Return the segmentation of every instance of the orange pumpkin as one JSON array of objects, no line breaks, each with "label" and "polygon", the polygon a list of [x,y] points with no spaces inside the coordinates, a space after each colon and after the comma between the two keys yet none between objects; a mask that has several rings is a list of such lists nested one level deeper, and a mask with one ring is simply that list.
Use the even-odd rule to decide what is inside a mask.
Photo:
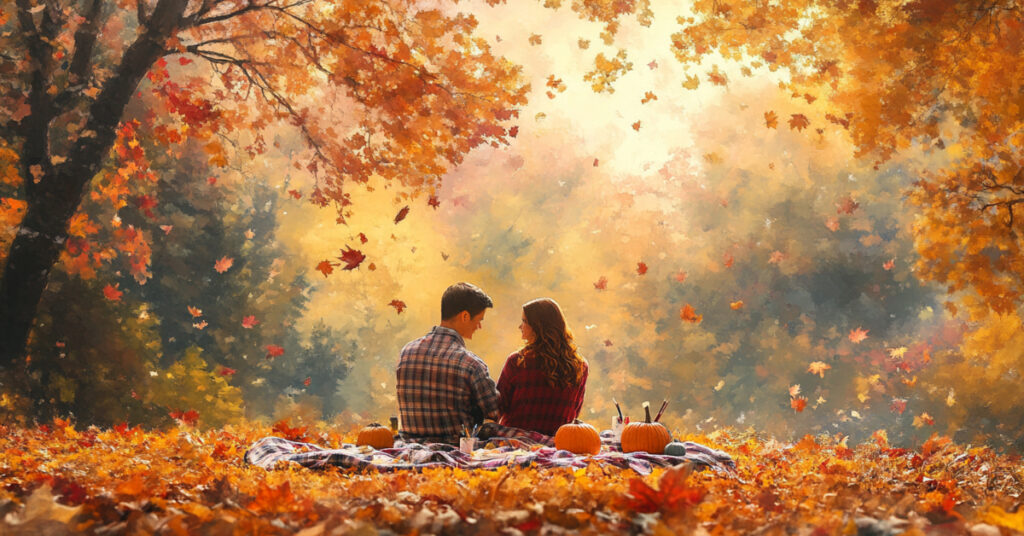
[{"label": "orange pumpkin", "polygon": [[556,449],[565,450],[577,454],[589,454],[593,455],[599,453],[601,446],[601,439],[596,429],[592,426],[583,422],[578,419],[574,419],[573,423],[568,423],[561,426],[557,429],[554,439]]},{"label": "orange pumpkin", "polygon": [[364,445],[372,447],[376,449],[391,448],[394,446],[394,438],[390,429],[378,423],[372,423],[360,430],[358,434],[356,444],[360,446]]},{"label": "orange pumpkin", "polygon": [[671,437],[666,427],[660,423],[652,422],[649,403],[645,401],[643,405],[646,415],[646,422],[631,422],[624,427],[621,437],[622,451],[626,453],[640,451],[659,454],[663,453],[666,445],[671,441]]}]

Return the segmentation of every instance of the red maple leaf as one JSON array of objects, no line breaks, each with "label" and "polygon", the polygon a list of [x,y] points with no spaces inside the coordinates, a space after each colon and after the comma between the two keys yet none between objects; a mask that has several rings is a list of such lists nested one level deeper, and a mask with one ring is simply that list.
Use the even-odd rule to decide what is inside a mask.
[{"label": "red maple leaf", "polygon": [[514,137],[513,138],[517,137],[519,130],[519,126],[514,126],[509,128],[508,132],[510,137]]},{"label": "red maple leaf", "polygon": [[155,217],[152,211],[157,205],[156,199],[151,195],[146,194],[136,197],[134,201],[135,205],[149,218],[153,218]]},{"label": "red maple leaf", "polygon": [[290,427],[287,418],[274,424],[272,428],[272,433],[279,437],[293,441],[305,442],[307,427]]},{"label": "red maple leaf", "polygon": [[241,324],[243,328],[250,329],[260,323],[255,317],[254,315],[250,315],[243,317]]},{"label": "red maple leaf", "polygon": [[398,212],[394,219],[394,223],[398,223],[406,218],[410,210],[410,206],[405,206]]},{"label": "red maple leaf", "polygon": [[611,340],[607,339],[604,341],[604,345],[607,347],[609,347],[613,345],[613,343]]},{"label": "red maple leaf", "polygon": [[594,284],[595,289],[600,290],[606,290],[607,286],[607,279],[605,276],[601,276],[598,281]]},{"label": "red maple leaf", "polygon": [[388,305],[389,305],[395,308],[397,312],[397,314],[401,314],[406,307],[406,304],[402,301],[397,299],[393,299]]},{"label": "red maple leaf", "polygon": [[852,214],[859,207],[859,203],[855,202],[851,196],[847,195],[846,197],[842,199],[834,205],[837,207],[837,213],[844,214]]},{"label": "red maple leaf", "polygon": [[118,290],[116,287],[108,284],[103,288],[104,297],[108,300],[113,301],[120,301],[123,294],[123,292]]},{"label": "red maple leaf", "polygon": [[890,410],[895,413],[902,415],[906,409],[907,405],[907,400],[902,398],[893,398],[890,405]]},{"label": "red maple leaf", "polygon": [[685,282],[685,281],[687,277],[687,273],[683,271],[678,271],[674,276],[675,280],[680,283]]},{"label": "red maple leaf", "polygon": [[233,375],[237,372],[236,369],[233,369],[225,366],[221,366],[220,370],[218,371],[219,375],[224,376],[229,376]]},{"label": "red maple leaf", "polygon": [[316,269],[322,272],[325,278],[333,272],[333,266],[334,266],[331,262],[327,260],[323,260],[317,265]]},{"label": "red maple leaf", "polygon": [[685,321],[692,323],[700,323],[702,320],[702,315],[697,315],[693,306],[687,303],[680,310],[680,318]]},{"label": "red maple leaf", "polygon": [[280,356],[284,354],[284,348],[278,345],[270,344],[265,347],[267,353],[266,358],[269,359]]},{"label": "red maple leaf", "polygon": [[360,232],[358,236],[358,237],[360,240],[360,242],[364,244],[368,242],[368,239],[364,233]]},{"label": "red maple leaf", "polygon": [[804,397],[797,397],[791,399],[791,408],[798,412],[802,412],[805,408],[807,404],[807,399]]},{"label": "red maple leaf", "polygon": [[848,336],[849,340],[854,343],[859,343],[868,338],[868,332],[870,331],[859,327],[850,331]]},{"label": "red maple leaf", "polygon": [[302,195],[300,191],[293,189],[288,191],[288,194],[295,199],[301,199]]},{"label": "red maple leaf", "polygon": [[647,273],[648,270],[648,266],[643,262],[639,262],[637,265],[637,272],[639,275],[643,275]]},{"label": "red maple leaf", "polygon": [[883,268],[887,271],[891,270],[894,267],[895,259],[893,258],[883,264]]},{"label": "red maple leaf", "polygon": [[311,382],[311,377],[307,377],[303,382],[304,386],[310,386]]},{"label": "red maple leaf", "polygon": [[223,273],[227,271],[233,264],[233,258],[225,256],[216,262],[214,268],[219,273]]},{"label": "red maple leaf", "polygon": [[807,117],[802,114],[792,114],[790,119],[788,123],[791,129],[795,129],[801,131],[808,126],[809,126],[810,122]]},{"label": "red maple leaf", "polygon": [[689,465],[684,464],[668,470],[663,474],[658,483],[658,489],[653,488],[640,478],[634,478],[630,480],[628,493],[625,502],[630,509],[637,512],[646,513],[662,512],[666,514],[683,511],[702,502],[707,492],[703,486],[690,486],[687,481],[692,471]]},{"label": "red maple leaf", "polygon": [[178,410],[170,412],[169,416],[189,426],[196,426],[199,416],[198,412],[195,410],[191,410],[185,411]]},{"label": "red maple leaf", "polygon": [[431,195],[428,200],[428,205],[435,209],[435,210],[439,207],[440,203],[438,198],[434,195]]},{"label": "red maple leaf", "polygon": [[361,253],[361,251],[352,249],[346,245],[346,249],[342,251],[342,255],[338,259],[346,265],[341,269],[348,270],[352,270],[358,267],[365,259],[365,255]]}]

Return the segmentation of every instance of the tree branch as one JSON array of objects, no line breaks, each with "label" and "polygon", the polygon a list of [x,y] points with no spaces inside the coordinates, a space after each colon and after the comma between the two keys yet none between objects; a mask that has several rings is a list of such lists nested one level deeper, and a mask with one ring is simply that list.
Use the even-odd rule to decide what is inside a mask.
[{"label": "tree branch", "polygon": [[[92,56],[92,52],[96,41],[101,12],[104,0],[90,0],[85,16],[85,20],[79,27],[75,34],[75,48],[69,69],[70,83],[74,85],[85,81]],[[139,0],[140,6],[143,0]]]}]

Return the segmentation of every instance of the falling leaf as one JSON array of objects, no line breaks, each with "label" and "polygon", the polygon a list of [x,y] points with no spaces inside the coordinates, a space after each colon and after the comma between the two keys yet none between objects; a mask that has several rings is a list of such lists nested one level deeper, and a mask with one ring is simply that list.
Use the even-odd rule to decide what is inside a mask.
[{"label": "falling leaf", "polygon": [[432,207],[432,208],[436,210],[440,205],[440,202],[436,195],[431,195],[428,200],[428,205]]},{"label": "falling leaf", "polygon": [[902,398],[893,398],[890,405],[890,411],[902,415],[906,409],[907,405],[907,400]]},{"label": "falling leaf", "polygon": [[733,266],[734,262],[734,256],[730,253],[725,253],[723,256],[723,265],[725,268],[729,268]]},{"label": "falling leaf", "polygon": [[590,44],[589,40],[586,40],[581,38],[579,39],[578,40],[578,46],[579,48],[584,50],[588,49]]},{"label": "falling leaf", "polygon": [[764,113],[765,124],[767,128],[775,129],[777,127],[777,123],[778,117],[774,111],[768,111]]},{"label": "falling leaf", "polygon": [[825,223],[826,227],[831,231],[834,232],[838,231],[840,227],[840,223],[838,218],[833,216],[828,218]]},{"label": "falling leaf", "polygon": [[361,243],[364,244],[368,242],[368,239],[364,233],[360,232],[358,235],[358,237]]},{"label": "falling leaf", "polygon": [[791,397],[795,397],[799,394],[801,389],[799,384],[796,384],[789,387],[789,394]]},{"label": "falling leaf", "polygon": [[396,309],[397,314],[401,314],[404,310],[406,308],[406,304],[402,301],[397,299],[394,299],[388,304]]},{"label": "falling leaf", "polygon": [[601,276],[598,281],[594,284],[595,289],[602,290],[606,290],[607,286],[607,279],[605,276]]},{"label": "falling leaf", "polygon": [[849,340],[854,343],[859,343],[868,338],[868,332],[870,331],[859,327],[850,331],[848,336]]},{"label": "falling leaf", "polygon": [[658,64],[656,60],[652,60],[652,61],[648,63],[648,65],[649,69],[653,70],[657,68],[658,68]]},{"label": "falling leaf", "polygon": [[792,114],[790,119],[788,123],[791,129],[795,129],[801,131],[808,126],[810,123],[806,116],[802,114]]},{"label": "falling leaf", "polygon": [[770,255],[769,262],[771,264],[778,264],[782,262],[785,258],[785,254],[775,249]]},{"label": "falling leaf", "polygon": [[674,275],[674,279],[678,282],[681,283],[685,282],[685,281],[687,277],[687,273],[683,271],[679,271]]},{"label": "falling leaf", "polygon": [[241,324],[243,328],[250,329],[254,327],[260,323],[255,317],[255,315],[249,315],[243,317]]},{"label": "falling leaf", "polygon": [[208,324],[205,320],[197,323],[193,323],[193,327],[199,330],[202,330],[209,325]]},{"label": "falling leaf", "polygon": [[740,310],[744,307],[744,303],[741,299],[737,301],[733,302],[730,303],[730,308],[733,310]]},{"label": "falling leaf", "polygon": [[394,219],[394,223],[398,223],[405,219],[409,212],[410,208],[409,206],[405,206],[398,212]]},{"label": "falling leaf", "polygon": [[698,315],[692,305],[686,303],[680,310],[680,318],[684,321],[692,323],[700,323],[702,320],[702,315]]},{"label": "falling leaf", "polygon": [[267,353],[266,356],[267,359],[278,357],[284,354],[285,349],[281,346],[273,344],[270,344],[265,347]]},{"label": "falling leaf", "polygon": [[612,341],[608,339],[605,339],[604,342],[604,346],[609,347],[613,345]]},{"label": "falling leaf", "polygon": [[255,233],[252,228],[248,229],[244,232],[244,234],[245,238],[249,240],[253,239],[255,237]]},{"label": "falling leaf", "polygon": [[642,275],[646,274],[648,270],[648,266],[643,262],[638,262],[636,272],[637,270],[638,275]]},{"label": "falling leaf", "polygon": [[908,350],[908,347],[901,347],[897,348],[888,348],[889,357],[894,360],[898,360],[903,358]]},{"label": "falling leaf", "polygon": [[638,131],[640,130],[641,126],[641,121],[637,121],[632,124],[632,126],[633,130]]},{"label": "falling leaf", "polygon": [[322,272],[325,278],[333,272],[334,266],[331,262],[327,260],[323,260],[317,265],[316,269]]},{"label": "falling leaf", "polygon": [[818,374],[822,379],[824,376],[824,371],[831,369],[831,366],[821,361],[816,361],[810,364],[806,372],[813,374]]},{"label": "falling leaf", "polygon": [[888,261],[886,261],[883,265],[883,269],[887,271],[890,271],[894,267],[895,259],[893,258]]},{"label": "falling leaf", "polygon": [[231,376],[237,373],[236,369],[233,369],[225,366],[221,366],[218,372],[219,375],[224,376]]},{"label": "falling leaf", "polygon": [[188,311],[191,316],[195,318],[196,317],[202,316],[203,314],[202,310],[196,307],[190,306],[186,306]]},{"label": "falling leaf", "polygon": [[311,377],[307,377],[303,382],[303,385],[308,387],[309,386],[311,385]]},{"label": "falling leaf", "polygon": [[698,77],[694,76],[686,75],[686,80],[682,83],[682,87],[689,90],[695,90],[700,86],[700,81]]},{"label": "falling leaf", "polygon": [[807,403],[807,399],[803,397],[791,398],[791,408],[798,412],[802,412],[806,407]]},{"label": "falling leaf", "polygon": [[852,214],[859,207],[859,203],[855,202],[852,197],[848,195],[842,199],[841,199],[839,203],[836,203],[837,213],[842,214]]},{"label": "falling leaf", "polygon": [[214,268],[219,273],[223,273],[230,269],[233,264],[233,258],[225,256],[216,262]]},{"label": "falling leaf", "polygon": [[529,43],[534,46],[541,45],[542,43],[542,36],[538,34],[531,34],[529,37]]},{"label": "falling leaf", "polygon": [[645,104],[653,100],[657,100],[658,97],[652,92],[647,90],[644,96],[641,100],[641,104]]},{"label": "falling leaf", "polygon": [[119,290],[114,286],[107,284],[103,289],[103,293],[105,298],[110,301],[120,301],[123,294],[123,292]]},{"label": "falling leaf", "polygon": [[365,256],[360,251],[351,249],[350,247],[346,245],[346,249],[342,251],[342,255],[338,258],[345,266],[341,269],[346,270],[352,270],[359,266],[365,259]]},{"label": "falling leaf", "polygon": [[596,157],[593,161],[593,167],[598,167],[599,163],[599,159],[597,158]]},{"label": "falling leaf", "polygon": [[955,393],[954,389],[950,388],[947,395],[945,402],[947,407],[951,407],[956,404],[956,400]]},{"label": "falling leaf", "polygon": [[717,392],[721,390],[725,385],[725,381],[723,380],[719,380],[719,382],[714,386],[713,390]]},{"label": "falling leaf", "polygon": [[288,194],[295,199],[301,199],[302,195],[300,191],[293,189],[287,191]]},{"label": "falling leaf", "polygon": [[160,229],[167,235],[170,233],[173,228],[173,225],[160,225]]}]

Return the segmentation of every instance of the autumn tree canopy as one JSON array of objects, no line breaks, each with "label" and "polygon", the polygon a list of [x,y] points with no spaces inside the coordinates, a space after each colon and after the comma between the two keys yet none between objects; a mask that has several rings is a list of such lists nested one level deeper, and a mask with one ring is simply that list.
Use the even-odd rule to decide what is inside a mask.
[{"label": "autumn tree canopy", "polygon": [[[5,218],[19,225],[6,256],[0,298],[0,361],[8,367],[22,352],[48,274],[65,247],[84,264],[105,262],[122,255],[140,282],[148,277],[145,235],[131,227],[119,229],[116,248],[90,248],[84,241],[69,241],[69,226],[95,225],[75,216],[82,197],[90,191],[122,209],[137,183],[157,180],[136,137],[141,128],[150,131],[171,150],[187,138],[203,141],[212,163],[225,166],[230,156],[221,141],[226,134],[244,130],[244,150],[253,156],[270,150],[263,133],[283,122],[298,130],[306,147],[294,154],[293,164],[313,174],[314,186],[307,196],[317,205],[335,207],[342,222],[349,211],[348,189],[376,175],[407,188],[409,192],[430,191],[442,173],[476,145],[506,143],[525,89],[514,66],[490,54],[487,43],[473,36],[474,18],[408,2],[226,1],[167,0],[130,2],[37,3],[23,0],[4,4],[0,16],[3,27],[0,90],[2,100]],[[126,110],[144,91],[158,97],[170,115],[127,115]],[[340,109],[327,110],[313,87],[341,101]],[[160,202],[154,197],[136,196],[134,205],[143,212]]]}]

